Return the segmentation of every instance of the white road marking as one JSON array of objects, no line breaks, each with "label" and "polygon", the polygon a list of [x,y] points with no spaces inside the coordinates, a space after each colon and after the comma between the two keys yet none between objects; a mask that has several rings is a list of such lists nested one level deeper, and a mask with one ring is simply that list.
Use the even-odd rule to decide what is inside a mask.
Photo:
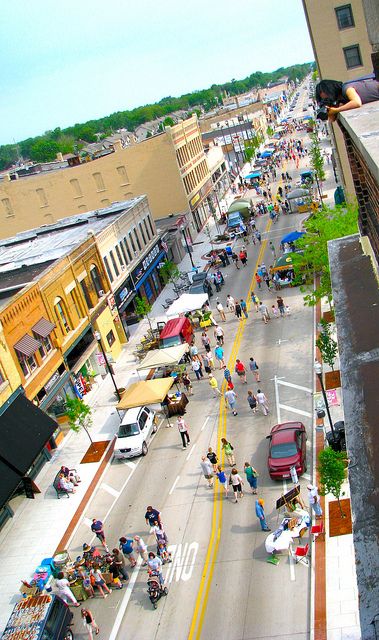
[{"label": "white road marking", "polygon": [[278,384],[289,387],[304,391],[311,394],[313,393],[312,389],[286,381],[280,378],[277,378]]},{"label": "white road marking", "polygon": [[291,581],[295,581],[296,580],[295,571],[295,561],[293,557],[292,556],[292,550],[290,546],[290,549],[289,553],[290,553],[289,559],[290,575],[290,579]]},{"label": "white road marking", "polygon": [[135,466],[136,468],[136,463],[135,463],[131,461],[127,461],[126,463],[125,461],[125,465],[129,467],[130,469],[134,470]]},{"label": "white road marking", "polygon": [[169,492],[169,495],[171,495],[175,489],[176,486],[180,478],[180,476],[177,476]]},{"label": "white road marking", "polygon": [[311,477],[310,478],[310,474],[306,473],[304,473],[303,472],[302,477],[305,479],[309,481],[310,481]]},{"label": "white road marking", "polygon": [[84,517],[86,518],[83,518],[83,523],[90,528],[92,524],[92,520],[88,518]]},{"label": "white road marking", "polygon": [[191,449],[186,458],[187,462],[188,461],[192,454],[196,446],[196,444],[194,444]]},{"label": "white road marking", "polygon": [[120,492],[115,489],[109,485],[105,483],[101,483],[100,488],[101,488],[106,491],[110,494],[114,496],[114,497],[118,497]]},{"label": "white road marking", "polygon": [[201,431],[203,431],[210,417],[211,416],[208,416],[205,421],[201,428]]},{"label": "white road marking", "polygon": [[295,408],[288,406],[289,405],[279,404],[280,408],[297,414],[300,415],[311,418],[312,416],[312,414],[308,412]]},{"label": "white road marking", "polygon": [[180,580],[187,581],[191,578],[199,546],[198,542],[193,542],[191,543],[187,543],[176,545],[169,545],[168,548],[172,557],[172,562],[169,566],[165,579],[166,585],[172,582],[174,578],[177,583]]},{"label": "white road marking", "polygon": [[282,343],[287,342],[289,341],[286,339],[279,339],[276,341],[276,345],[277,343],[279,347]]},{"label": "white road marking", "polygon": [[110,634],[109,640],[116,640],[127,606],[129,602],[135,582],[136,582],[142,561],[141,557],[138,557],[136,566],[134,569],[121,602],[117,615]]}]

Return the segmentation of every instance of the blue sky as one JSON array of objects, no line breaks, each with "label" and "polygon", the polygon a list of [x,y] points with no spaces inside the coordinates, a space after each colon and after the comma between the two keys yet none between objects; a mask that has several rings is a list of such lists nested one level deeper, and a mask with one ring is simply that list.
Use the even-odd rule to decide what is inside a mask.
[{"label": "blue sky", "polygon": [[42,133],[57,126],[63,127],[158,100],[167,95],[176,95],[235,78],[242,78],[256,70],[269,71],[280,67],[312,60],[313,55],[300,0],[239,0],[235,4],[229,0],[192,0],[186,3],[174,0],[66,0],[58,3],[51,0],[22,1],[3,0],[0,25],[0,144],[9,143]]}]

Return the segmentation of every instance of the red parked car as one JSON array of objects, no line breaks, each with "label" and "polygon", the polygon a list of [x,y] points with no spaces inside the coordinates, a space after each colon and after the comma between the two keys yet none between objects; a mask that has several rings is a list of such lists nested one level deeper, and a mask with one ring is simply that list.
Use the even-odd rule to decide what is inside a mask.
[{"label": "red parked car", "polygon": [[302,422],[287,422],[273,426],[270,433],[266,438],[270,440],[268,456],[268,468],[271,479],[277,480],[291,478],[290,468],[295,466],[298,477],[305,472],[307,468],[306,461],[306,431]]}]

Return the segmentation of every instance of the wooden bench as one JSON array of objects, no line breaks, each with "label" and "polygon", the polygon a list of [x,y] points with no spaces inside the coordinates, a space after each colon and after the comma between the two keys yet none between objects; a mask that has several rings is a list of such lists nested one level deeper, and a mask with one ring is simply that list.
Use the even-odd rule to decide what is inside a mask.
[{"label": "wooden bench", "polygon": [[[60,471],[59,471],[56,476],[53,482],[53,486],[56,492],[58,498],[59,500],[61,495],[66,495],[69,499],[69,492],[65,489],[64,489],[59,486],[60,476],[62,472]],[[70,473],[72,471],[76,473],[76,469],[70,469]]]}]

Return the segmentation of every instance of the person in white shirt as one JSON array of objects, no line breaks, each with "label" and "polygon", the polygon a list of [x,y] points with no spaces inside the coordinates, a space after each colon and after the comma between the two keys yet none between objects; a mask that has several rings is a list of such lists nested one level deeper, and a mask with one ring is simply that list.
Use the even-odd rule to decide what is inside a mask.
[{"label": "person in white shirt", "polygon": [[224,309],[222,303],[217,298],[216,307],[220,315],[222,321],[224,322],[226,321],[226,317]]},{"label": "person in white shirt", "polygon": [[137,553],[139,553],[143,561],[142,565],[140,566],[146,566],[148,561],[147,546],[143,539],[139,536],[137,535],[133,537],[136,544],[135,548]]},{"label": "person in white shirt", "polygon": [[214,331],[214,335],[216,339],[218,344],[222,346],[224,343],[224,332],[221,326],[218,325],[215,329]]},{"label": "person in white shirt", "polygon": [[238,501],[238,497],[242,498],[243,497],[242,486],[244,483],[236,468],[233,468],[231,472],[229,481],[232,486],[233,492],[234,492],[235,502],[236,504]]},{"label": "person in white shirt", "polygon": [[160,583],[163,587],[164,583],[164,580],[162,572],[162,560],[152,552],[151,551],[148,555],[149,559],[148,560],[148,565],[149,569],[157,574],[159,578]]},{"label": "person in white shirt", "polygon": [[227,297],[226,302],[226,306],[230,312],[234,314],[235,310],[235,301],[233,297],[229,294]]},{"label": "person in white shirt", "polygon": [[269,411],[268,402],[268,401],[264,393],[259,389],[258,388],[256,395],[256,397],[258,404],[262,409],[264,415],[267,416]]},{"label": "person in white shirt", "polygon": [[200,464],[202,471],[203,474],[208,483],[209,488],[213,487],[213,477],[214,475],[213,470],[213,466],[209,459],[205,456],[203,456],[201,460]]},{"label": "person in white shirt", "polygon": [[178,429],[181,436],[183,448],[184,450],[190,442],[190,440],[188,432],[188,426],[184,420],[185,419],[181,416],[180,416],[177,421]]},{"label": "person in white shirt", "polygon": [[59,572],[56,580],[55,585],[58,591],[58,595],[67,603],[67,600],[70,600],[76,607],[80,606],[72,592],[70,588],[70,584],[68,580],[64,576],[64,572]]},{"label": "person in white shirt", "polygon": [[308,496],[310,508],[314,510],[316,517],[317,518],[322,516],[323,512],[320,503],[320,497],[318,493],[318,488],[314,485],[310,484],[307,486],[308,492]]}]

